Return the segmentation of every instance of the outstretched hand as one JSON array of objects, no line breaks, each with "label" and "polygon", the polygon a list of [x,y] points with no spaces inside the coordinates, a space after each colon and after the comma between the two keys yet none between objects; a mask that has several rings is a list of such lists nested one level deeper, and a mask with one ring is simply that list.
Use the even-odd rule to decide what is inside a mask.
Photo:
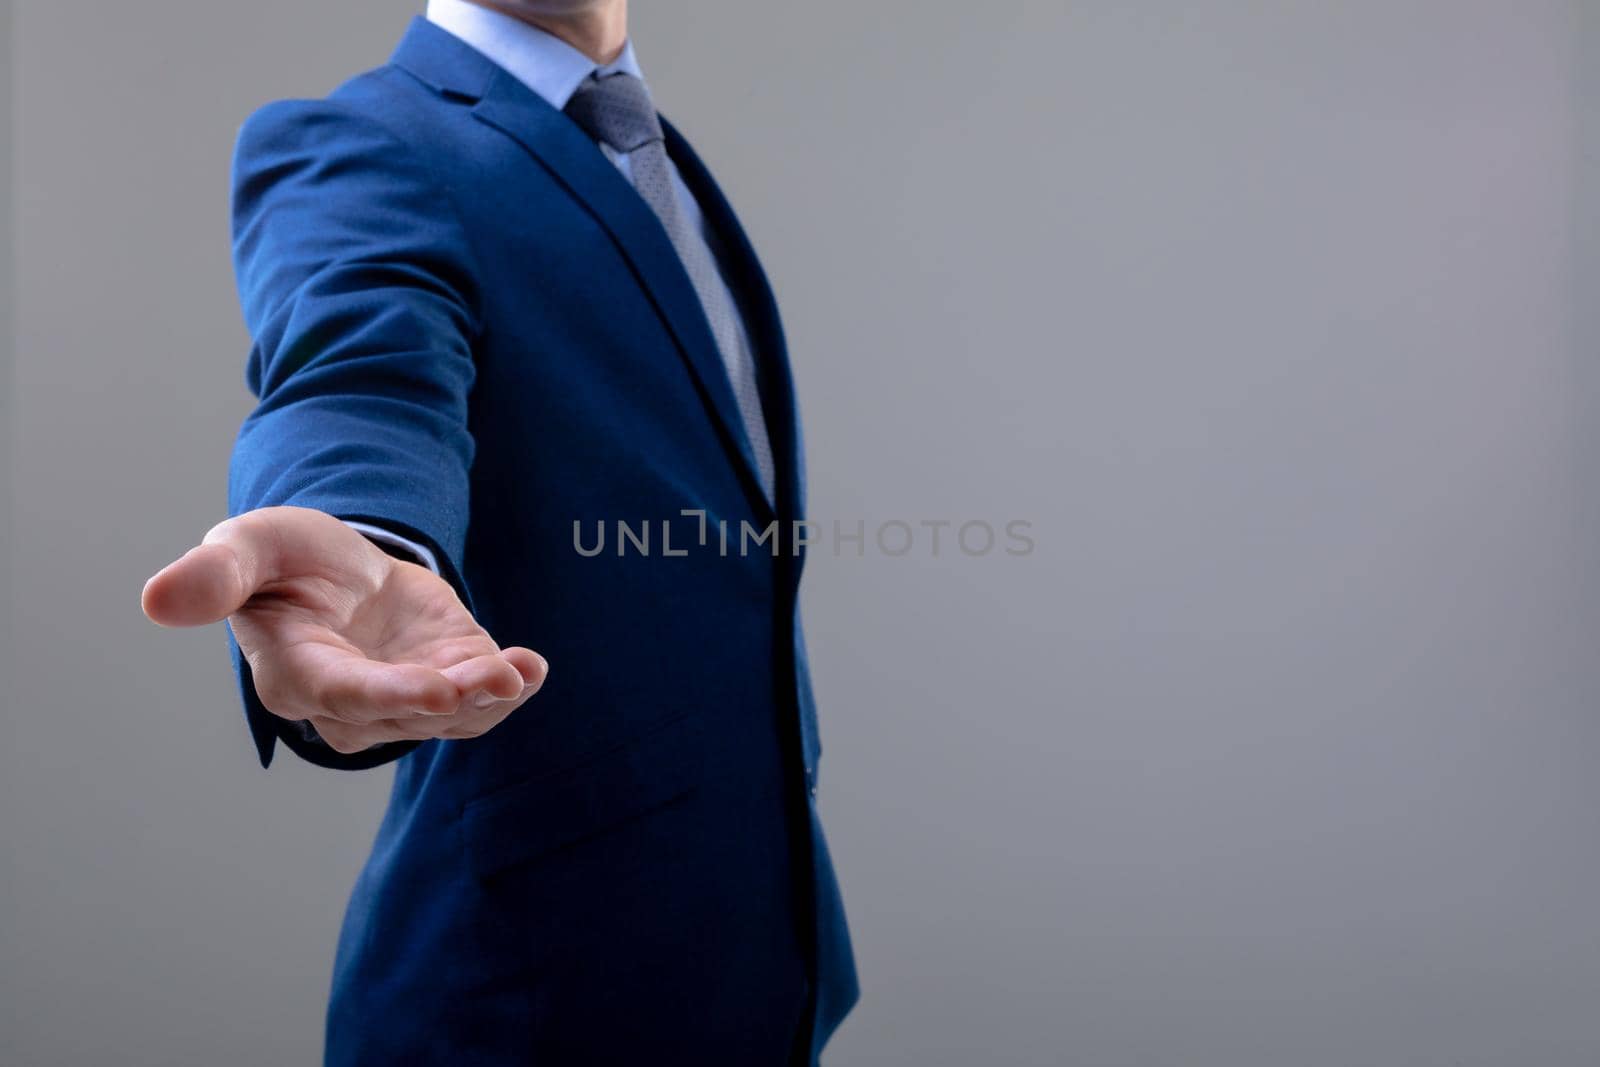
[{"label": "outstretched hand", "polygon": [[200,544],[148,580],[141,602],[147,616],[162,626],[199,626],[227,619],[252,672],[257,693],[266,709],[288,720],[308,720],[327,744],[340,753],[353,753],[386,741],[475,738],[495,726],[536,692],[547,674],[547,663],[536,653],[523,647],[500,648],[469,613],[449,584],[426,568],[391,557],[341,521],[325,513],[304,508],[274,507],[248,512],[213,527]]}]

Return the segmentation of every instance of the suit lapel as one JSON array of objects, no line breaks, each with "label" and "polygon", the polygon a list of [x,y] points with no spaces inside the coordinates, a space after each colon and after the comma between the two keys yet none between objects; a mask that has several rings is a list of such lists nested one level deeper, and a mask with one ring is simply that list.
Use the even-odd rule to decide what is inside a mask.
[{"label": "suit lapel", "polygon": [[577,200],[584,204],[616,244],[672,335],[729,452],[733,455],[757,513],[770,516],[771,508],[761,488],[752,449],[745,432],[721,356],[698,296],[662,225],[646,203],[589,138],[573,122],[505,72],[497,71],[473,111],[476,117],[516,140],[545,166]]},{"label": "suit lapel", "polygon": [[711,229],[720,238],[737,291],[756,353],[763,404],[778,471],[778,513],[793,519],[804,518],[804,460],[798,411],[783,330],[774,294],[753,247],[733,210],[703,162],[673,125],[662,118],[668,151]]}]

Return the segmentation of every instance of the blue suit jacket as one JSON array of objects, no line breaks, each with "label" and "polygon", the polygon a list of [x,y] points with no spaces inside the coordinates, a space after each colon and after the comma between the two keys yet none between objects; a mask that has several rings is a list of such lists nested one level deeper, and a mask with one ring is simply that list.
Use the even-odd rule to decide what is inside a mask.
[{"label": "blue suit jacket", "polygon": [[[763,496],[722,363],[696,295],[661,225],[629,184],[570,120],[458,39],[417,19],[388,65],[353,79],[325,100],[275,102],[251,116],[238,137],[234,178],[235,261],[242,304],[253,342],[247,380],[261,401],[240,432],[229,481],[232,512],[289,503],[385,525],[429,546],[473,613],[499,642],[539,648],[553,665],[543,692],[490,734],[470,742],[431,742],[346,758],[307,741],[261,706],[235,647],[247,717],[264,765],[280,741],[317,764],[356,768],[400,756],[390,807],[349,906],[337,956],[328,1027],[329,1063],[783,1063],[798,1029],[812,1058],[858,995],[841,903],[814,806],[819,749],[796,596],[804,556],[789,524],[803,514],[801,441],[781,328],[767,281],[729,206],[685,141],[668,126],[668,148],[723,245],[762,366],[765,406],[780,477],[775,504]],[[616,520],[673,523],[674,557],[616,549]],[[762,528],[778,519],[782,551],[718,552],[716,524]],[[575,520],[588,547],[604,522],[608,551],[590,558],[574,550]],[[700,520],[684,510],[706,513],[710,547],[689,544]]]}]

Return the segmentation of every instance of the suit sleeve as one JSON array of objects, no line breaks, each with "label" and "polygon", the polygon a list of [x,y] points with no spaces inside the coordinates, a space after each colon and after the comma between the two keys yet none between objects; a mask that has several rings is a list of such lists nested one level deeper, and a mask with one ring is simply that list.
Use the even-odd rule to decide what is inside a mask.
[{"label": "suit sleeve", "polygon": [[[333,101],[285,101],[258,110],[242,128],[234,155],[232,210],[234,263],[242,310],[252,341],[245,379],[260,403],[241,427],[229,472],[229,514],[275,505],[303,506],[394,532],[430,551],[440,572],[472,607],[460,570],[468,519],[468,475],[474,448],[467,421],[467,398],[474,379],[473,342],[478,330],[478,286],[466,239],[448,196],[405,142],[378,122]],[[407,741],[347,756],[319,744],[260,705],[246,663],[229,633],[230,648],[250,729],[263,767],[269,763],[276,740],[319,765],[357,770],[390,761],[416,745]]]}]

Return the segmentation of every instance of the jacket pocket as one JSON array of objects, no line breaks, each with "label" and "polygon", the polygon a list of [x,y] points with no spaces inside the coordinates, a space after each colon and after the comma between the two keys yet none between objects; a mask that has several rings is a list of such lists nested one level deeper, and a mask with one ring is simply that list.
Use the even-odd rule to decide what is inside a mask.
[{"label": "jacket pocket", "polygon": [[656,725],[637,737],[604,750],[574,766],[500,788],[465,805],[462,815],[467,858],[474,875],[483,880],[514,866],[527,864],[661,807],[693,791],[698,782],[703,762],[700,717],[685,712]]}]

